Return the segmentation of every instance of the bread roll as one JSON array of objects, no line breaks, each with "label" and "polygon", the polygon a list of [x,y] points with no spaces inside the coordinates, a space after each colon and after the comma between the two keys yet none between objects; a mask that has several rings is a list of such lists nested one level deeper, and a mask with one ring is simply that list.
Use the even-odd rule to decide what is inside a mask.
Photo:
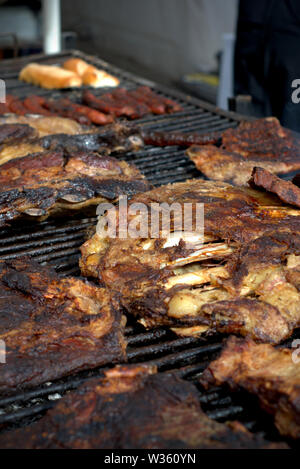
[{"label": "bread roll", "polygon": [[47,66],[34,63],[28,65],[22,70],[20,74],[19,79],[32,84],[40,86],[47,89],[54,89],[69,88],[78,87],[82,86],[82,80],[80,76],[75,73],[56,66]]},{"label": "bread roll", "polygon": [[104,87],[115,87],[119,85],[120,81],[115,77],[102,70],[100,70],[84,61],[80,59],[74,58],[65,62],[64,67],[65,69],[73,72],[78,74],[82,79],[84,85],[91,86],[95,88]]}]

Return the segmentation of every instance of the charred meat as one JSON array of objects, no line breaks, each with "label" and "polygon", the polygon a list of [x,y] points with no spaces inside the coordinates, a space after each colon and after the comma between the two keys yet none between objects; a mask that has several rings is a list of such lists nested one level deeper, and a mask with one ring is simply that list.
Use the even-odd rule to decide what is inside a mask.
[{"label": "charred meat", "polygon": [[[104,231],[99,231],[82,248],[81,268],[84,275],[97,278],[109,288],[118,290],[124,307],[138,318],[147,328],[162,325],[169,326],[179,334],[188,335],[223,333],[228,334],[233,333],[249,336],[260,342],[278,343],[291,335],[294,329],[300,326],[300,281],[298,274],[300,254],[300,218],[299,211],[282,206],[272,197],[254,190],[238,188],[222,183],[197,180],[165,187],[133,197],[128,210],[127,237],[123,237],[124,223],[120,215],[116,217],[123,235],[112,238]],[[166,213],[170,232],[166,235],[162,223],[157,226],[157,232],[153,237],[153,221],[162,217],[162,203],[178,208]],[[130,228],[139,226],[141,215],[130,210],[131,204],[144,204],[148,211],[141,216],[147,221],[141,232],[130,235]],[[195,223],[199,204],[204,204],[204,235]],[[182,233],[183,210],[190,208],[190,232]]]},{"label": "charred meat", "polygon": [[274,416],[275,424],[281,434],[292,438],[299,439],[300,435],[300,366],[293,361],[293,350],[287,349],[277,349],[269,345],[258,345],[250,340],[241,340],[232,336],[228,342],[219,359],[212,363],[204,373],[200,382],[207,388],[211,386],[227,384],[233,390],[243,389],[258,396],[263,409]]},{"label": "charred meat", "polygon": [[20,217],[30,217],[39,220],[43,220],[53,214],[58,214],[62,212],[73,212],[90,206],[95,213],[95,207],[101,202],[116,200],[119,196],[124,194],[128,195],[144,191],[149,189],[149,185],[139,171],[134,167],[110,157],[104,157],[92,152],[72,152],[72,156],[61,150],[54,151],[50,150],[44,152],[14,159],[0,166],[0,227]]},{"label": "charred meat", "polygon": [[[127,126],[118,124],[113,125],[97,132],[79,132],[75,135],[56,133],[38,138],[25,138],[12,144],[11,138],[9,144],[4,144],[0,150],[0,165],[14,159],[28,155],[42,152],[46,150],[63,150],[67,152],[89,151],[93,151],[108,155],[112,153],[122,153],[128,151],[134,151],[139,149],[143,146],[143,142],[139,134],[138,130],[131,126]],[[55,127],[61,123],[52,121],[54,118],[43,118],[43,122],[33,123],[33,127],[37,127],[39,130],[46,125],[50,125]],[[70,126],[66,123],[66,127],[67,133]],[[1,132],[2,125],[0,126],[0,136]],[[7,131],[3,133],[6,135]]]},{"label": "charred meat", "polygon": [[250,182],[251,187],[262,189],[277,195],[282,201],[286,203],[300,208],[300,188],[291,182],[287,181],[281,179],[275,175],[262,168],[254,168]]},{"label": "charred meat", "polygon": [[62,279],[53,271],[47,267],[43,267],[30,259],[21,259],[14,261],[0,262],[0,314],[1,318],[0,337],[6,344],[6,363],[0,366],[0,393],[12,393],[19,389],[35,386],[81,370],[119,361],[125,359],[125,344],[123,334],[124,321],[118,304],[105,289],[99,288],[81,280],[73,278]]},{"label": "charred meat", "polygon": [[287,449],[286,445],[266,442],[262,437],[249,433],[244,426],[236,422],[229,424],[221,424],[209,419],[201,409],[196,388],[193,384],[183,381],[171,374],[155,374],[155,370],[144,366],[118,367],[107,371],[102,379],[96,379],[86,382],[76,391],[72,392],[65,397],[37,423],[23,429],[0,435],[0,448],[53,449],[227,449],[278,449]]},{"label": "charred meat", "polygon": [[217,144],[222,139],[222,134],[218,132],[212,132],[208,134],[191,133],[175,132],[157,132],[153,131],[141,130],[141,135],[145,144],[155,146],[161,147],[170,146],[174,146],[189,147],[193,145],[210,145]]},{"label": "charred meat", "polygon": [[8,124],[0,125],[0,151],[3,147],[3,146],[12,144],[16,142],[21,142],[25,140],[30,140],[37,136],[36,132],[33,128],[28,125],[24,124],[20,124],[14,123],[16,124]]},{"label": "charred meat", "polygon": [[210,179],[229,182],[242,186],[246,185],[251,177],[252,172],[254,167],[260,167],[269,171],[274,174],[286,174],[300,169],[300,151],[299,143],[291,131],[282,128],[278,120],[274,118],[267,118],[254,121],[241,123],[238,129],[230,129],[225,131],[222,136],[222,144],[220,148],[212,145],[206,146],[193,146],[187,152],[187,154],[203,174]]}]

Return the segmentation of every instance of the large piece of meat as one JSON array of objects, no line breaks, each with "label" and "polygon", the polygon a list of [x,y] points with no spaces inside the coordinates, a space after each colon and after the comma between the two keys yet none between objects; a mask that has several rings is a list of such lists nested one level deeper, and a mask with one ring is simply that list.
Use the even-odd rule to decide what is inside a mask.
[{"label": "large piece of meat", "polygon": [[243,389],[257,395],[264,410],[274,415],[275,424],[282,435],[298,439],[300,435],[300,377],[299,354],[296,350],[284,349],[276,349],[269,345],[258,345],[250,340],[243,340],[233,337],[228,342],[219,359],[212,363],[204,373],[201,379],[202,384],[207,388],[211,386],[226,384],[233,390]]},{"label": "large piece of meat", "polygon": [[[142,219],[145,223],[142,233],[124,234],[124,228],[114,237],[99,229],[95,236],[82,247],[81,267],[83,275],[96,277],[109,288],[120,292],[122,304],[129,312],[137,316],[146,327],[165,325],[172,327],[178,334],[189,335],[224,333],[233,333],[249,336],[260,342],[278,343],[290,336],[295,328],[300,327],[300,267],[300,212],[280,205],[278,199],[253,190],[237,188],[223,183],[196,180],[189,182],[165,186],[134,197],[129,204],[144,204],[146,211],[140,218],[138,213],[128,213],[127,228],[138,226]],[[162,202],[169,205],[179,203],[180,213],[171,212],[171,231],[169,236],[162,232],[162,226],[153,240],[151,223],[159,213]],[[185,233],[186,237],[176,228],[177,218],[183,214],[182,209],[193,207],[191,233]],[[196,230],[195,221],[197,204],[204,204],[204,234]],[[111,211],[108,216],[114,216],[115,212]]]},{"label": "large piece of meat", "polygon": [[196,388],[193,384],[183,381],[171,374],[156,374],[154,369],[141,366],[134,367],[118,367],[106,372],[104,378],[88,381],[75,391],[65,397],[37,423],[23,429],[0,436],[0,448],[5,449],[11,448],[40,449],[208,449],[285,449],[287,445],[267,442],[260,436],[249,433],[244,426],[238,423],[221,424],[209,419],[201,410]]},{"label": "large piece of meat", "polygon": [[113,201],[123,194],[130,195],[148,190],[150,185],[136,168],[116,159],[91,152],[72,152],[72,155],[62,150],[51,150],[14,159],[0,166],[0,227],[20,217],[31,217],[42,221],[51,215],[66,212],[72,213],[91,206],[95,214],[95,208],[100,202]]},{"label": "large piece of meat", "polygon": [[126,346],[123,334],[124,320],[119,303],[104,289],[75,278],[59,278],[57,274],[47,267],[43,267],[29,259],[0,262],[0,340],[5,342],[6,350],[6,363],[0,365],[0,394],[15,393],[21,389],[39,385],[73,373],[80,370],[92,368],[105,364],[124,361],[126,356],[125,352]]},{"label": "large piece of meat", "polygon": [[[42,152],[46,150],[63,150],[70,153],[78,151],[92,151],[107,155],[114,153],[121,153],[138,150],[144,145],[137,129],[132,126],[128,126],[117,124],[95,132],[84,133],[80,132],[75,135],[73,133],[56,133],[40,137],[37,136],[38,130],[32,129],[27,137],[23,129],[22,138],[16,139],[10,139],[8,143],[4,143],[0,148],[0,164],[3,164],[13,159],[19,158],[24,156]],[[4,137],[9,131],[9,125],[5,125]],[[14,131],[16,127],[13,123],[10,128]],[[1,132],[2,126],[0,126],[0,145],[1,143]],[[62,125],[61,132],[63,132],[64,127]],[[27,125],[26,129],[31,129]]]},{"label": "large piece of meat", "polygon": [[205,146],[193,146],[187,150],[187,154],[195,164],[198,169],[209,179],[228,182],[241,186],[247,185],[252,173],[254,167],[260,167],[269,171],[274,174],[286,174],[300,169],[300,150],[299,139],[289,130],[282,128],[278,120],[274,118],[269,118],[246,122],[242,122],[237,129],[230,129],[224,132],[222,136],[222,143],[221,147],[211,145]]}]

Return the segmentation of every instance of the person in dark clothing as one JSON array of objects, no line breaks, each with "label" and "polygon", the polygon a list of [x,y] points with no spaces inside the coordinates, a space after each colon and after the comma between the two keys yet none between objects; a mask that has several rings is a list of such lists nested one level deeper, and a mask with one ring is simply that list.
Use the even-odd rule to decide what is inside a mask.
[{"label": "person in dark clothing", "polygon": [[300,96],[300,49],[300,0],[240,0],[235,57],[235,95],[251,95],[253,99],[253,107],[254,113],[258,118],[272,115],[278,117],[284,126],[300,132],[300,99],[294,99]]}]

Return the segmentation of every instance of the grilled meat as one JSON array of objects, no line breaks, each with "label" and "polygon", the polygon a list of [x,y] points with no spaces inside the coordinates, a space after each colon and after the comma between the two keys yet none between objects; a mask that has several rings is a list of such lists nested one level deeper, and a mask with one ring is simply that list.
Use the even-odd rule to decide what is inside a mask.
[{"label": "grilled meat", "polygon": [[108,124],[113,123],[114,119],[110,116],[90,108],[82,105],[76,104],[65,98],[64,102],[68,103],[68,104],[72,110],[73,108],[75,112],[78,113],[85,115],[93,124],[100,125],[104,125]]},{"label": "grilled meat", "polygon": [[28,113],[28,109],[26,107],[20,99],[16,97],[12,97],[14,98],[10,100],[9,107],[10,112],[17,114],[22,116]]},{"label": "grilled meat", "polygon": [[24,100],[24,105],[27,109],[30,114],[47,116],[48,117],[53,116],[53,114],[48,110],[45,108],[46,99],[42,97],[33,95],[28,97]]},{"label": "grilled meat", "polygon": [[113,299],[107,291],[75,278],[60,279],[56,273],[47,267],[43,267],[29,259],[0,262],[0,314],[1,318],[0,337],[6,344],[6,364],[0,365],[0,393],[10,393],[22,388],[36,386],[86,368],[91,368],[125,359],[125,344],[123,334],[124,321],[118,302]]},{"label": "grilled meat", "polygon": [[259,188],[275,194],[284,202],[288,204],[293,205],[300,208],[300,188],[291,182],[283,180],[271,173],[267,171],[262,168],[254,168],[253,170],[252,177],[249,184],[255,188]]},{"label": "grilled meat", "polygon": [[[292,282],[290,275],[296,276],[297,260],[300,253],[300,218],[299,211],[276,205],[276,200],[270,196],[248,189],[236,188],[227,184],[199,180],[162,187],[148,193],[135,196],[129,204],[127,228],[139,226],[141,216],[129,208],[134,204],[144,204],[148,212],[141,215],[146,222],[141,232],[124,235],[124,219],[118,220],[116,238],[110,238],[108,233],[100,230],[82,248],[81,268],[84,275],[96,277],[109,288],[119,290],[123,304],[128,311],[137,316],[146,327],[165,325],[172,327],[177,333],[185,335],[223,333],[235,333],[251,337],[260,342],[278,343],[290,336],[294,329],[300,326],[300,298],[295,277]],[[165,234],[161,223],[153,240],[153,221],[159,219],[162,204],[179,204],[180,211],[169,215],[170,235]],[[191,223],[190,233],[181,233],[182,209],[193,207],[193,212],[189,214]],[[204,236],[196,225],[197,204],[204,204]]]},{"label": "grilled meat", "polygon": [[222,134],[218,132],[214,132],[207,134],[192,133],[174,132],[150,132],[146,130],[142,130],[141,135],[146,145],[159,146],[159,147],[172,146],[176,146],[189,147],[193,145],[209,145],[216,144],[222,139]]},{"label": "grilled meat", "polygon": [[194,146],[187,150],[187,154],[203,174],[209,178],[214,180],[230,182],[242,186],[247,184],[251,176],[254,167],[260,167],[274,174],[285,174],[300,169],[300,153],[299,144],[292,132],[281,127],[279,121],[274,118],[268,118],[255,121],[241,123],[238,129],[230,129],[224,132],[222,138],[222,144],[221,148],[211,145],[204,147],[198,146]]},{"label": "grilled meat", "polygon": [[15,123],[16,124],[8,124],[0,125],[0,150],[6,145],[10,145],[15,143],[19,143],[25,140],[30,140],[37,137],[37,132],[33,128],[28,125]]},{"label": "grilled meat", "polygon": [[73,152],[71,156],[63,151],[51,151],[45,152],[11,160],[1,166],[0,177],[1,190],[0,195],[0,226],[20,217],[28,216],[42,221],[52,214],[58,214],[62,212],[73,212],[90,206],[95,212],[95,208],[100,202],[113,201],[123,194],[129,195],[149,189],[149,184],[137,169],[124,162],[108,157],[104,157],[92,152]]},{"label": "grilled meat", "polygon": [[69,100],[65,99],[58,100],[45,100],[45,107],[50,111],[55,114],[59,115],[62,117],[69,118],[73,119],[82,125],[91,125],[91,120],[84,114],[75,110],[72,106]]},{"label": "grilled meat", "polygon": [[102,379],[94,379],[85,383],[76,391],[70,393],[65,397],[37,423],[23,429],[0,435],[0,448],[53,449],[212,449],[244,449],[248,448],[287,449],[286,445],[267,442],[260,436],[249,433],[244,426],[235,422],[228,424],[221,424],[209,419],[200,408],[196,387],[192,384],[181,380],[172,374],[156,374],[153,368],[143,366],[117,367],[106,372]]},{"label": "grilled meat", "polygon": [[130,105],[128,103],[124,103],[114,99],[111,93],[105,94],[97,98],[94,94],[89,91],[85,91],[83,95],[83,103],[90,107],[103,113],[111,115],[115,117],[119,117],[123,116],[131,118],[131,116],[134,116],[136,112],[134,108]]},{"label": "grilled meat", "polygon": [[276,349],[269,345],[258,345],[250,340],[244,341],[231,336],[220,358],[211,364],[205,372],[201,379],[201,383],[207,388],[211,385],[219,385],[226,384],[233,390],[243,389],[257,395],[264,410],[274,415],[275,425],[282,435],[297,439],[300,437],[300,366],[293,361],[293,351],[288,349]]},{"label": "grilled meat", "polygon": [[[127,151],[134,151],[139,149],[143,146],[143,142],[139,135],[139,132],[133,127],[116,124],[101,131],[85,133],[79,133],[75,135],[59,134],[47,135],[41,138],[25,138],[19,142],[12,144],[3,145],[0,151],[0,164],[3,164],[13,159],[36,153],[42,152],[46,150],[63,150],[70,153],[78,151],[93,151],[108,155],[112,153],[123,153]],[[36,125],[40,128],[42,126],[47,125],[47,121],[43,121]],[[50,124],[56,126],[56,123],[51,121]],[[0,136],[1,134],[1,126],[0,127]]]},{"label": "grilled meat", "polygon": [[109,114],[116,117],[124,116],[130,119],[137,119],[151,113],[161,115],[178,112],[182,110],[181,106],[177,103],[153,92],[149,87],[144,86],[134,90],[129,91],[123,88],[119,88],[109,93],[106,93],[98,97],[89,91],[85,91],[83,94],[83,102],[88,106],[106,114]]},{"label": "grilled meat", "polygon": [[0,116],[6,114],[10,112],[9,108],[6,103],[1,103],[0,101]]},{"label": "grilled meat", "polygon": [[[94,127],[88,128],[80,125],[73,120],[56,116],[51,117],[35,115],[33,116],[23,116],[12,115],[4,117],[0,117],[0,132],[3,124],[26,124],[31,127],[37,131],[37,136],[41,138],[48,135],[58,134],[77,135],[84,133],[91,133],[96,131]],[[15,140],[11,140],[11,145],[14,144]]]}]

